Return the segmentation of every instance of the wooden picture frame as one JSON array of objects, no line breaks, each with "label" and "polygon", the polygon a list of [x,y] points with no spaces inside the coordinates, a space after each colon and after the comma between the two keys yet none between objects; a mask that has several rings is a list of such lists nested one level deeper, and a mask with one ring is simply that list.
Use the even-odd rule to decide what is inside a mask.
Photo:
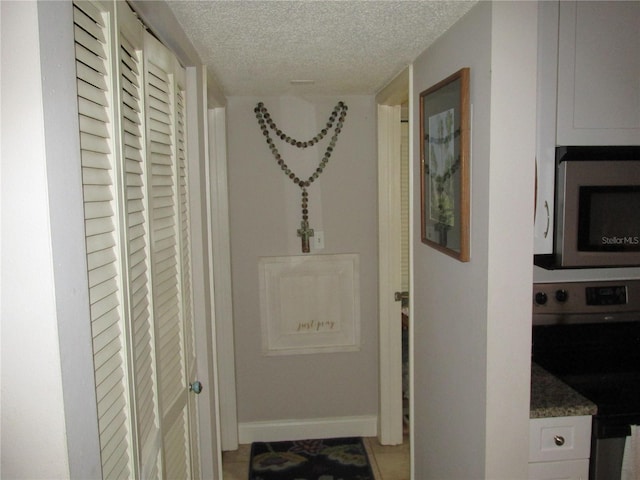
[{"label": "wooden picture frame", "polygon": [[470,119],[469,86],[470,68],[463,68],[455,73],[422,92],[420,96],[421,227],[422,242],[462,262],[469,262],[469,192],[470,188],[469,169]]}]

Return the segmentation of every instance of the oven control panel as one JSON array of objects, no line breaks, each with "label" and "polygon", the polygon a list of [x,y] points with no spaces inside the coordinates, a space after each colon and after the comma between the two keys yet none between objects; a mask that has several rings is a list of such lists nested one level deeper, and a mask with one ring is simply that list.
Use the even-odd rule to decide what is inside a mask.
[{"label": "oven control panel", "polygon": [[[567,282],[557,283],[534,283],[533,288],[532,307],[534,324],[583,321],[587,322],[618,319],[626,321],[631,320],[640,321],[640,280],[620,280],[612,281]],[[583,320],[579,320],[574,316],[581,316]]]},{"label": "oven control panel", "polygon": [[627,289],[625,285],[611,285],[613,286],[601,287],[586,287],[585,291],[586,295],[586,301],[587,305],[625,305],[627,302]]}]

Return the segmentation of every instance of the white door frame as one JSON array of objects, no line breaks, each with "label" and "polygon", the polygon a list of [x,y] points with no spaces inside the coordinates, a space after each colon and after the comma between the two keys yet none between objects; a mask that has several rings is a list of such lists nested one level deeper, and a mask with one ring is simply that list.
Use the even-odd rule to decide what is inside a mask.
[{"label": "white door frame", "polygon": [[213,275],[215,320],[213,330],[218,380],[220,440],[222,451],[234,450],[238,449],[238,428],[236,394],[235,361],[230,252],[227,170],[226,111],[224,107],[210,109],[208,113],[209,141],[209,162],[207,180],[208,180],[210,225],[209,237],[211,241],[211,271]]},{"label": "white door frame", "polygon": [[380,398],[378,439],[382,445],[395,445],[403,443],[402,375],[401,303],[394,300],[394,293],[401,291],[401,244],[400,240],[401,224],[399,213],[400,209],[400,184],[401,104],[408,100],[409,88],[409,68],[407,68],[376,96],[378,107],[378,180],[379,232],[379,338]]}]

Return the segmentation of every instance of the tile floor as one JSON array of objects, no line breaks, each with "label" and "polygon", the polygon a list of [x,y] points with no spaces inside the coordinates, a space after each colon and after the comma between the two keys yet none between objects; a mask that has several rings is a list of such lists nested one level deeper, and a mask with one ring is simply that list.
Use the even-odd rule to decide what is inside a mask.
[{"label": "tile floor", "polygon": [[[367,450],[374,474],[376,480],[410,480],[410,448],[407,436],[402,445],[396,446],[381,446],[375,437],[368,437],[364,439]],[[247,480],[248,474],[248,465],[250,453],[250,444],[242,444],[237,451],[223,452],[223,472],[224,480]]]}]

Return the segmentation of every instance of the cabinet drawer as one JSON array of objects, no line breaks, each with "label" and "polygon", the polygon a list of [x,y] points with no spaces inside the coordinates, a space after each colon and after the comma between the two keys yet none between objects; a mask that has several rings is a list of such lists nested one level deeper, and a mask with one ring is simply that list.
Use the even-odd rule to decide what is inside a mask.
[{"label": "cabinet drawer", "polygon": [[530,419],[530,443],[529,462],[539,462],[578,459],[588,459],[590,452],[591,416],[572,416],[570,417],[554,417],[535,419]]},{"label": "cabinet drawer", "polygon": [[589,460],[585,459],[581,460],[572,460],[556,462],[551,462],[529,463],[528,480],[588,480],[589,470]]}]

